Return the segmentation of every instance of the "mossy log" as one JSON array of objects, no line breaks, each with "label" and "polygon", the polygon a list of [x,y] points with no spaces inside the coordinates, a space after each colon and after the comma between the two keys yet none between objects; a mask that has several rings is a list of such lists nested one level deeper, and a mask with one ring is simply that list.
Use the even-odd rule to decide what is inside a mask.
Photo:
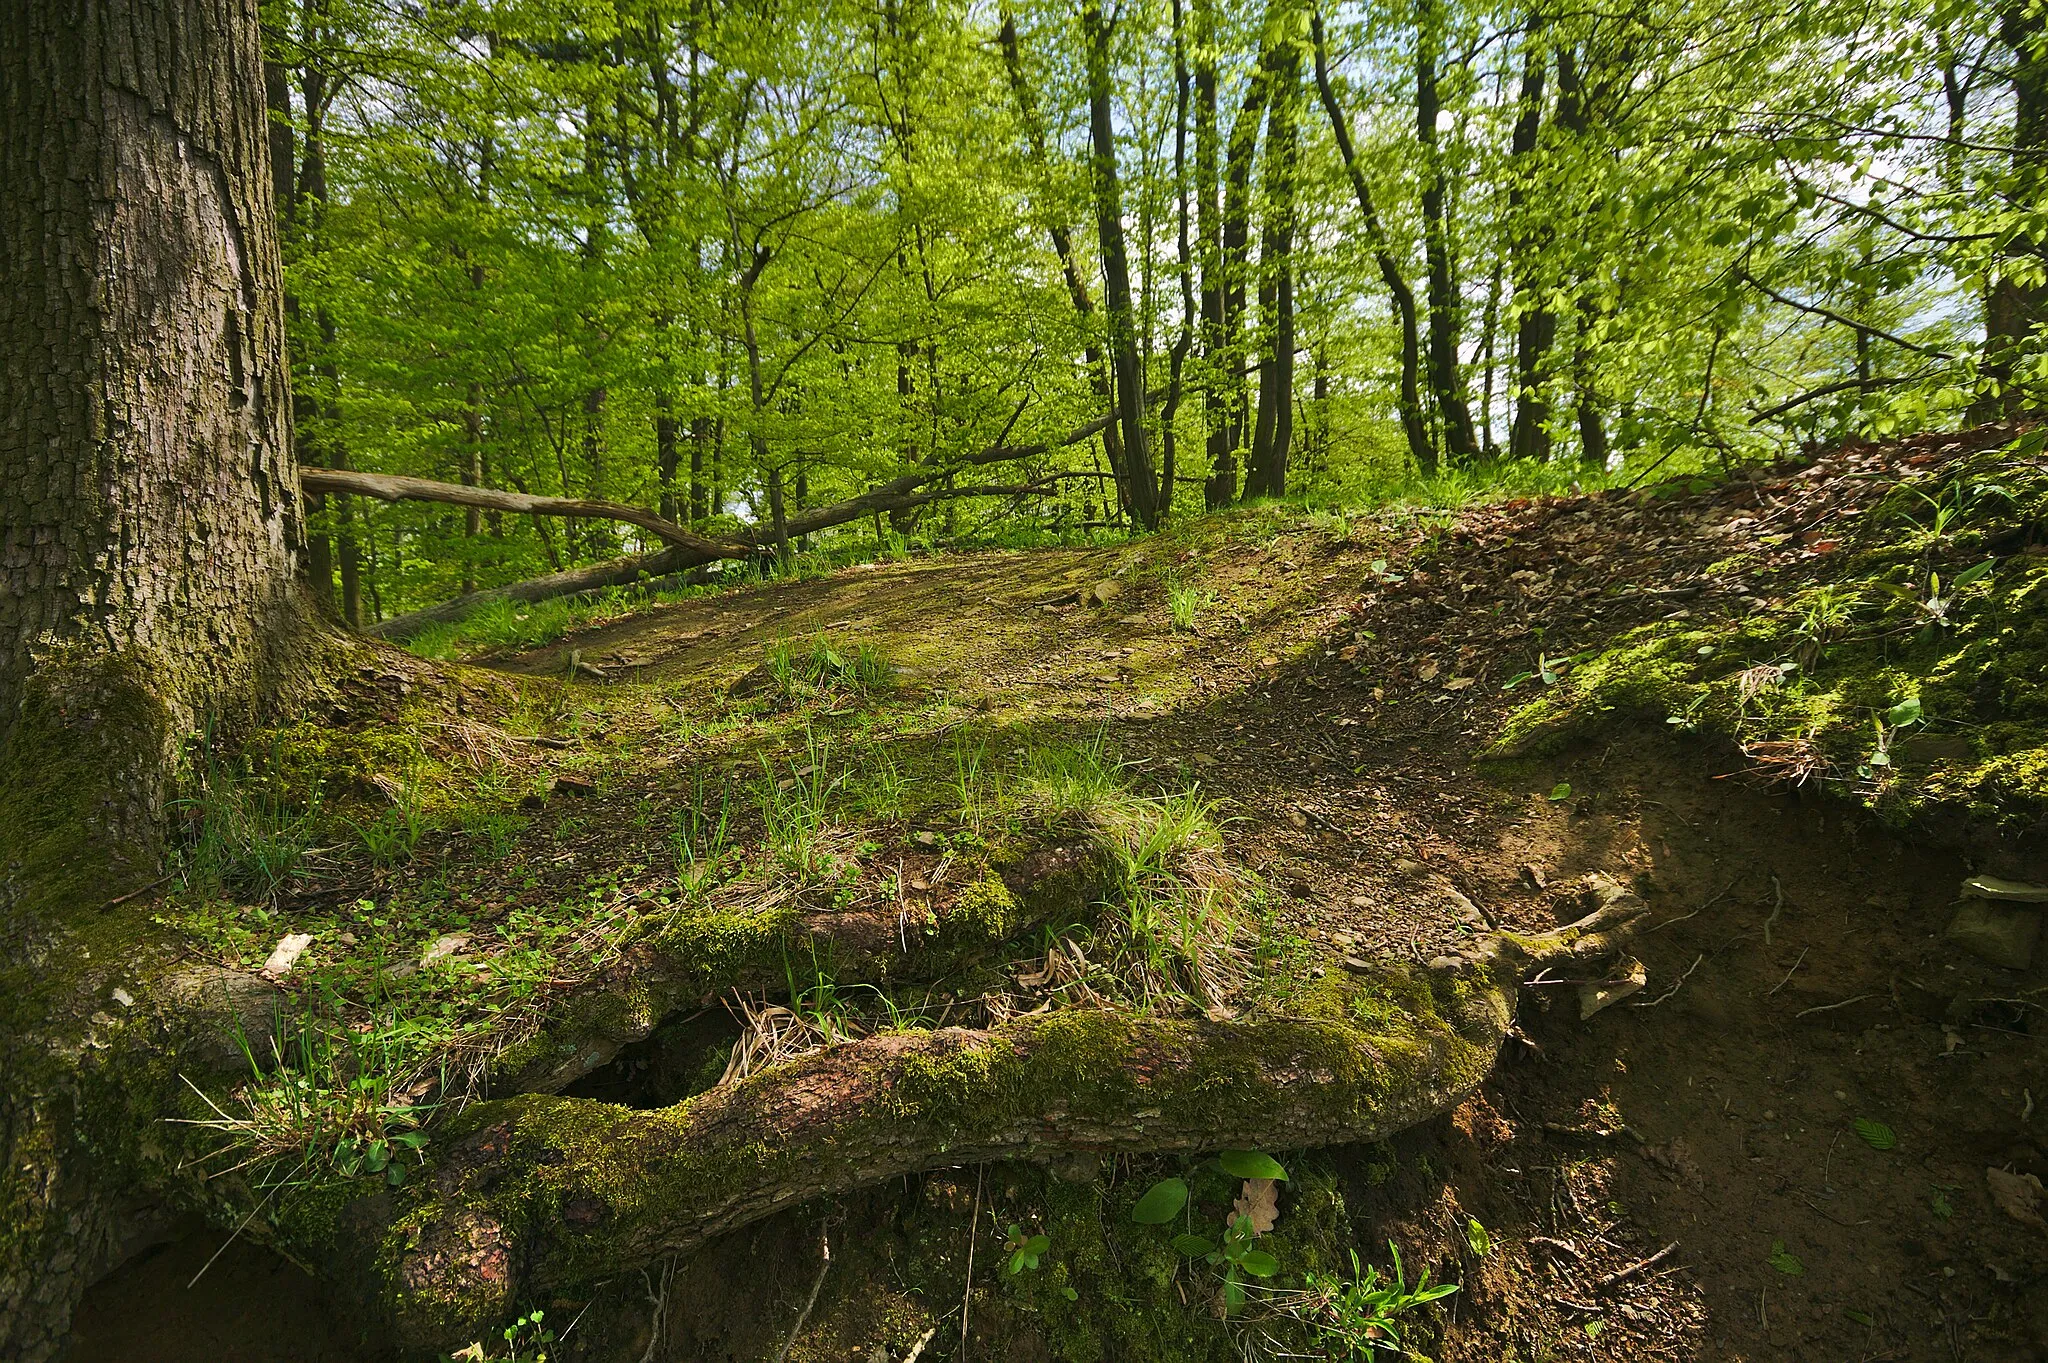
[{"label": "mossy log", "polygon": [[[1452,1108],[1483,1083],[1512,1022],[1517,984],[1531,966],[1605,960],[1643,903],[1613,882],[1599,882],[1591,916],[1548,935],[1488,938],[1474,958],[1354,980],[1320,995],[1315,1014],[1220,1022],[1098,1010],[1061,1011],[984,1030],[891,1033],[844,1044],[662,1110],[640,1112],[589,1100],[534,1094],[474,1106],[445,1131],[432,1166],[406,1186],[344,1201],[304,1199],[281,1227],[285,1240],[351,1288],[404,1351],[422,1353],[460,1348],[536,1297],[564,1294],[698,1246],[791,1206],[911,1172],[994,1159],[1065,1160],[1075,1156],[1246,1147],[1289,1149],[1381,1139]],[[1351,1008],[1371,984],[1402,1001],[1398,1010]]]}]

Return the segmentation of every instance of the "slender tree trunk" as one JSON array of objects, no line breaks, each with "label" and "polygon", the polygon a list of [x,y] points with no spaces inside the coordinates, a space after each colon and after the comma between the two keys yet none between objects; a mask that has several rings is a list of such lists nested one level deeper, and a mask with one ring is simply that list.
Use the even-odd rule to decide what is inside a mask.
[{"label": "slender tree trunk", "polygon": [[276,689],[311,616],[295,582],[304,529],[292,442],[265,88],[255,0],[41,0],[0,6],[0,342],[0,941],[0,997],[7,1001],[0,1062],[0,1358],[41,1363],[63,1343],[72,1306],[115,1248],[118,1188],[136,1117],[103,1112],[80,1078],[94,1064],[81,1027],[129,965],[74,946],[150,906],[117,903],[159,875],[167,787],[185,739],[212,716],[232,731]]},{"label": "slender tree trunk", "polygon": [[1545,393],[1545,361],[1555,337],[1556,317],[1542,296],[1542,261],[1544,237],[1523,220],[1528,198],[1527,184],[1540,132],[1547,64],[1537,28],[1532,20],[1518,101],[1519,114],[1511,136],[1510,213],[1516,235],[1513,251],[1514,289],[1518,311],[1515,354],[1517,388],[1515,413],[1510,438],[1511,458],[1540,461],[1549,457],[1551,439],[1548,428],[1549,406]]},{"label": "slender tree trunk", "polygon": [[1460,309],[1453,276],[1445,197],[1445,176],[1438,144],[1437,123],[1441,107],[1438,86],[1437,62],[1440,39],[1433,0],[1425,0],[1417,20],[1416,75],[1416,131],[1423,162],[1422,205],[1427,273],[1429,385],[1441,420],[1445,455],[1454,463],[1470,464],[1480,452],[1459,367]]},{"label": "slender tree trunk", "polygon": [[[2048,285],[2036,281],[2044,251],[2041,243],[2021,229],[2001,245],[2006,267],[1986,295],[1984,375],[1995,389],[1979,407],[1985,412],[2010,417],[2034,405],[2017,380],[2021,355],[2035,328],[2048,321]],[[2048,154],[2048,28],[2040,8],[2015,0],[2002,11],[1999,38],[2012,53],[2011,76],[2014,104],[2010,182],[2004,196],[2013,207],[2031,209],[2040,205],[2048,178],[2042,162]]]},{"label": "slender tree trunk", "polygon": [[[1095,338],[1094,304],[1076,258],[1069,229],[1058,217],[1049,212],[1043,214],[1071,301],[1086,338],[1083,357],[1092,392],[1103,410],[1111,409],[1115,400],[1110,369]],[[1025,74],[1014,17],[1006,13],[999,36],[1011,89],[1034,161],[1042,169],[1048,165],[1048,144],[1034,95]],[[1112,427],[1103,433],[1104,449],[1123,497],[1124,442],[1117,428]]]},{"label": "slender tree trunk", "polygon": [[1391,299],[1400,333],[1400,368],[1397,410],[1411,457],[1420,473],[1432,476],[1438,469],[1438,456],[1427,427],[1420,391],[1420,345],[1415,298],[1390,247],[1368,183],[1357,158],[1346,115],[1337,98],[1328,63],[1327,40],[1319,11],[1312,13],[1311,26],[1317,89],[1365,225],[1368,242]]},{"label": "slender tree trunk", "polygon": [[1177,225],[1177,274],[1181,297],[1181,324],[1170,352],[1168,392],[1160,416],[1162,459],[1160,493],[1162,516],[1170,515],[1175,494],[1177,471],[1177,418],[1182,399],[1184,366],[1193,344],[1197,313],[1194,278],[1195,263],[1190,241],[1190,214],[1187,149],[1191,80],[1184,33],[1182,0],[1172,0],[1172,15],[1176,98],[1174,178]]},{"label": "slender tree trunk", "polygon": [[1502,267],[1497,258],[1489,275],[1487,297],[1482,323],[1482,350],[1483,384],[1480,416],[1482,451],[1488,461],[1497,460],[1499,453],[1494,436],[1493,420],[1499,311],[1503,279]]},{"label": "slender tree trunk", "polygon": [[1224,197],[1220,252],[1220,348],[1212,366],[1224,396],[1224,421],[1220,431],[1212,434],[1211,474],[1205,497],[1210,508],[1228,505],[1238,497],[1237,453],[1244,445],[1250,411],[1241,336],[1246,309],[1248,276],[1245,266],[1251,231],[1251,178],[1271,85],[1272,57],[1268,52],[1248,82],[1231,134],[1226,155]]},{"label": "slender tree trunk", "polygon": [[1200,277],[1201,375],[1206,453],[1210,471],[1205,487],[1205,502],[1212,510],[1236,498],[1236,476],[1228,442],[1229,428],[1228,397],[1223,374],[1229,363],[1223,319],[1225,281],[1219,212],[1219,122],[1216,56],[1215,0],[1194,0],[1192,13],[1195,144],[1194,184]]},{"label": "slender tree trunk", "polygon": [[1284,496],[1293,427],[1295,352],[1292,255],[1299,134],[1297,113],[1300,78],[1298,50],[1290,44],[1280,49],[1274,69],[1268,120],[1266,189],[1268,215],[1262,236],[1260,300],[1262,319],[1270,324],[1268,348],[1261,359],[1259,403],[1246,489],[1249,496]]},{"label": "slender tree trunk", "polygon": [[1112,31],[1099,6],[1091,5],[1082,16],[1087,37],[1090,131],[1095,212],[1104,279],[1105,307],[1123,446],[1124,467],[1118,482],[1136,524],[1147,530],[1158,528],[1160,507],[1145,422],[1146,384],[1134,313],[1111,105],[1110,50]]}]

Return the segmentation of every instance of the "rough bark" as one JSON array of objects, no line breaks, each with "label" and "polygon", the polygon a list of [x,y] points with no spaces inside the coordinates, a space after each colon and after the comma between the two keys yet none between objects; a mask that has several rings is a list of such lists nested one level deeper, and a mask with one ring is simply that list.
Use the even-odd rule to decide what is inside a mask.
[{"label": "rough bark", "polygon": [[253,711],[272,678],[276,650],[308,619],[294,576],[303,541],[302,504],[293,459],[264,79],[255,0],[47,0],[0,9],[0,328],[0,941],[0,1357],[39,1361],[57,1350],[75,1297],[103,1264],[113,1236],[115,1149],[83,1149],[94,1098],[83,1084],[77,1033],[99,983],[78,956],[77,925],[106,926],[102,905],[158,875],[162,805],[182,740],[212,716],[229,725]]},{"label": "rough bark", "polygon": [[1590,916],[1540,938],[1488,938],[1468,960],[1446,960],[1396,986],[1408,1007],[1394,1022],[1365,1027],[1344,1012],[1215,1022],[1088,1008],[1035,1016],[991,1029],[883,1034],[847,1043],[655,1112],[537,1094],[475,1106],[444,1133],[435,1165],[396,1192],[360,1198],[300,1249],[330,1264],[404,1349],[447,1351],[509,1316],[517,1302],[583,1287],[699,1246],[790,1206],[919,1170],[999,1158],[1047,1161],[1082,1154],[1245,1148],[1293,1149],[1384,1138],[1456,1106],[1482,1083],[1512,1022],[1518,981],[1536,964],[1601,966],[1644,904],[1612,882],[1596,883]]}]

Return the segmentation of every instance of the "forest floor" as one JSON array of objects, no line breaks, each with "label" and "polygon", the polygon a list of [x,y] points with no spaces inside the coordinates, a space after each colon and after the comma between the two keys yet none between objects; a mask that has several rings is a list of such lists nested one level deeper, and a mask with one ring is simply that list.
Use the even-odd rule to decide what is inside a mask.
[{"label": "forest floor", "polygon": [[[1630,883],[1652,908],[1634,941],[1647,986],[1583,1021],[1573,980],[1532,981],[1516,1033],[1478,1097],[1386,1144],[1290,1154],[1274,1235],[1282,1289],[1401,1258],[1462,1290],[1411,1318],[1410,1346],[1440,1360],[2021,1360],[2048,1357],[2048,1235],[2026,1176],[2048,1177],[2048,951],[2023,970],[1990,965],[1943,935],[1966,876],[2046,880],[2037,803],[2014,780],[2025,745],[1978,722],[1942,731],[1827,679],[1827,651],[1852,630],[1808,629],[1780,655],[1729,643],[1768,615],[1811,624],[1811,588],[1852,561],[1902,482],[1941,493],[1994,437],[1854,448],[1724,479],[1622,493],[1343,518],[1262,507],[1200,520],[1126,547],[929,558],[659,607],[535,650],[476,660],[517,687],[527,738],[456,733],[448,747],[498,744],[502,815],[426,822],[406,860],[349,851],[280,897],[269,929],[230,930],[203,906],[170,907],[215,960],[250,969],[284,926],[316,932],[310,967],[363,902],[381,902],[424,942],[487,937],[547,894],[575,895],[595,918],[671,879],[666,811],[709,770],[765,769],[784,794],[833,778],[823,803],[861,813],[851,881],[885,867],[893,900],[850,891],[850,907],[902,932],[906,897],[929,896],[935,920],[1035,753],[1100,749],[1141,793],[1197,791],[1255,892],[1260,950],[1297,986],[1368,963],[1454,956],[1478,934],[1554,927],[1590,872]],[[780,1214],[688,1258],[615,1284],[610,1344],[563,1339],[559,1356],[733,1360],[948,1358],[1013,1360],[1345,1356],[1339,1334],[1304,1332],[1279,1291],[1220,1321],[1205,1269],[1186,1263],[1160,1279],[1120,1210],[1151,1177],[1188,1170],[1198,1204],[1226,1204],[1235,1185],[1173,1157],[1074,1171],[1005,1164],[937,1172]],[[307,1279],[244,1242],[187,1292],[217,1233],[144,1254],[87,1297],[71,1357],[81,1360],[356,1358]],[[570,1092],[645,1105],[686,1095],[722,1063],[738,1029],[714,1008],[579,1079]],[[1819,690],[1855,699],[1777,735],[1751,693],[1719,723],[1715,685],[1797,656]],[[2003,566],[1978,586],[2030,604],[2044,528],[2011,496],[1980,528]],[[1701,672],[1634,685],[1627,647],[1675,632]],[[979,976],[926,991],[935,1026],[989,1005]],[[1880,763],[1841,757],[1877,709]],[[1043,1232],[1045,1265],[1012,1271],[1008,1250]],[[2015,607],[1999,648],[2016,651],[2037,627]],[[587,1302],[548,1302],[548,1324],[567,1328]],[[853,685],[868,656],[890,665],[887,683]]]}]

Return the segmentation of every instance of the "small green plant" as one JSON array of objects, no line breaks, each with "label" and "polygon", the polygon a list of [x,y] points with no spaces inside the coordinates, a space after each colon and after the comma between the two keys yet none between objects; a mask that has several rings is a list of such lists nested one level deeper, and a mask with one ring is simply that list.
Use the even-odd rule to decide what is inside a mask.
[{"label": "small green plant", "polygon": [[785,777],[765,755],[761,758],[763,777],[756,785],[756,802],[763,820],[765,845],[780,865],[804,879],[819,879],[838,868],[827,847],[825,835],[830,826],[829,804],[845,778],[845,772],[831,773],[830,739],[807,731],[805,762],[788,764]]},{"label": "small green plant", "polygon": [[1043,1257],[1050,1251],[1050,1238],[1043,1233],[1027,1234],[1020,1225],[1013,1223],[1008,1226],[1008,1235],[1004,1247],[1008,1254],[1006,1269],[1009,1276],[1014,1277],[1039,1268]]},{"label": "small green plant", "polygon": [[731,802],[731,786],[722,782],[717,792],[716,811],[712,811],[709,781],[702,768],[693,772],[689,801],[673,813],[669,841],[675,860],[678,885],[687,898],[697,899],[721,876],[730,857],[729,829]]},{"label": "small green plant", "polygon": [[434,1108],[409,1096],[421,1087],[408,1061],[407,1024],[392,1010],[372,1009],[367,1017],[352,1016],[339,997],[316,985],[298,1018],[278,1017],[272,1043],[272,1064],[262,1064],[245,1033],[236,1032],[251,1077],[226,1106],[193,1087],[214,1116],[174,1121],[227,1135],[229,1144],[216,1154],[236,1158],[231,1167],[265,1166],[267,1179],[291,1183],[311,1172],[327,1171],[347,1179],[370,1174],[395,1187],[406,1180],[405,1155],[416,1156],[428,1139],[421,1127]]},{"label": "small green plant", "polygon": [[1809,671],[1819,663],[1827,648],[1847,637],[1855,614],[1862,604],[1858,587],[1827,583],[1804,595],[1801,607],[1801,619],[1794,629],[1800,640],[1794,649],[1796,661]]},{"label": "small green plant", "polygon": [[1785,1244],[1781,1239],[1773,1242],[1772,1248],[1768,1258],[1769,1265],[1779,1273],[1788,1276],[1801,1276],[1804,1272],[1804,1266],[1801,1260],[1787,1250]]},{"label": "small green plant", "polygon": [[885,689],[894,681],[895,669],[878,650],[866,642],[850,646],[835,644],[822,634],[805,643],[779,638],[769,649],[767,668],[776,690],[786,697],[797,699],[840,692],[859,694]]},{"label": "small green plant", "polygon": [[1171,1241],[1175,1250],[1184,1256],[1224,1269],[1223,1303],[1226,1315],[1236,1310],[1246,1301],[1245,1277],[1270,1278],[1279,1272],[1279,1263],[1273,1255],[1256,1247],[1257,1236],[1250,1215],[1240,1215],[1231,1219],[1218,1243],[1190,1233],[1179,1234]]},{"label": "small green plant", "polygon": [[[212,883],[232,894],[268,900],[305,872],[305,861],[314,839],[319,794],[317,785],[302,805],[285,797],[273,779],[255,774],[245,759],[231,765],[218,757],[210,730],[199,740],[193,793],[172,803],[171,808],[185,826],[185,835],[173,852],[173,865],[188,888]],[[277,754],[272,751],[270,768],[278,766]]]},{"label": "small green plant", "polygon": [[529,1314],[519,1318],[502,1332],[506,1352],[487,1351],[481,1342],[474,1342],[451,1356],[454,1363],[549,1363],[548,1347],[556,1340],[554,1334],[544,1326],[544,1311],[536,1309]]},{"label": "small green plant", "polygon": [[1170,578],[1167,585],[1168,610],[1173,629],[1182,632],[1193,632],[1199,616],[1215,603],[1214,593]]},{"label": "small green plant", "polygon": [[1292,1311],[1310,1324],[1331,1359],[1367,1359],[1377,1352],[1403,1352],[1404,1316],[1459,1291],[1458,1284],[1430,1284],[1426,1267],[1412,1287],[1407,1284],[1398,1244],[1387,1242],[1394,1262],[1391,1276],[1383,1279],[1373,1265],[1362,1265],[1355,1250],[1350,1253],[1352,1273],[1349,1278],[1330,1278],[1310,1272],[1300,1305]]},{"label": "small green plant", "polygon": [[1898,1140],[1893,1129],[1883,1122],[1858,1116],[1851,1125],[1855,1133],[1871,1149],[1882,1152],[1894,1149]]}]

